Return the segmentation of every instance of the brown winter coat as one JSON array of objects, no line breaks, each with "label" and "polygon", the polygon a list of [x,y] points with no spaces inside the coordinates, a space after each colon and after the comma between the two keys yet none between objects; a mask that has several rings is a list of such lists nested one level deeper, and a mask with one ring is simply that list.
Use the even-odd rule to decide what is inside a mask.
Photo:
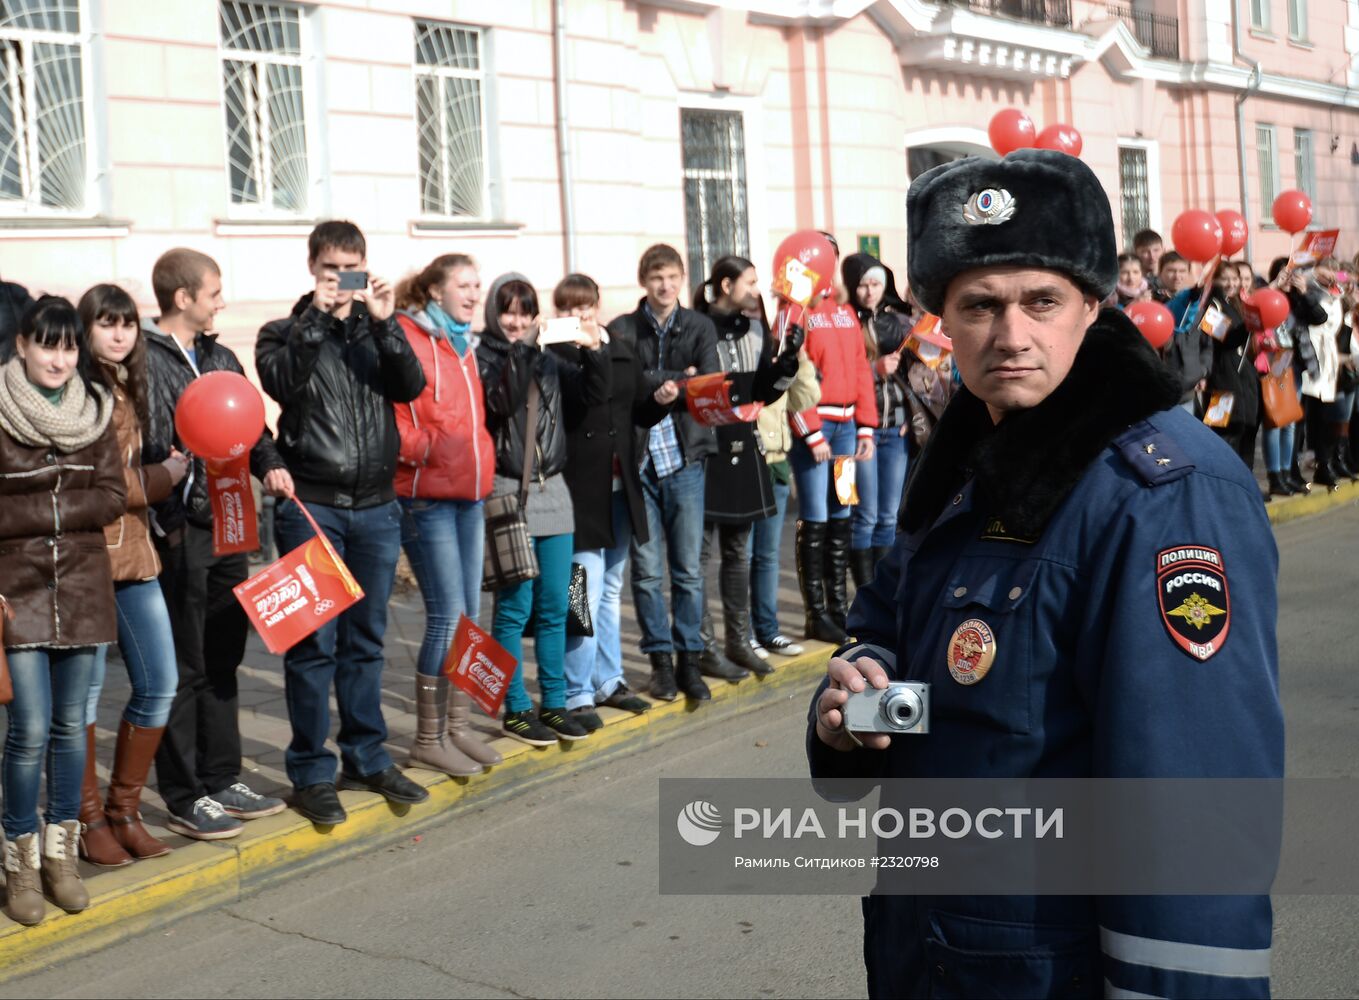
[{"label": "brown winter coat", "polygon": [[132,402],[122,386],[115,388],[115,406],[111,421],[116,430],[128,508],[121,517],[104,528],[114,581],[141,581],[158,577],[161,567],[149,530],[148,507],[167,499],[173,488],[170,474],[163,464],[141,465],[142,429]]},{"label": "brown winter coat", "polygon": [[116,616],[109,557],[102,528],[120,517],[125,507],[125,488],[115,428],[111,420],[103,435],[89,446],[71,453],[24,445],[0,430],[0,591],[12,606],[16,617],[4,630],[4,647],[74,648],[109,643],[116,640]]}]

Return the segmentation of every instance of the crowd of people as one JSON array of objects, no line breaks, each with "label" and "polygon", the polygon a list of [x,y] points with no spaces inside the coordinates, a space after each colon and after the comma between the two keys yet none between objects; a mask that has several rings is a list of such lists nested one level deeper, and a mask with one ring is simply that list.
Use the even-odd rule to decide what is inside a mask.
[{"label": "crowd of people", "polygon": [[[796,566],[807,639],[844,643],[850,580],[863,587],[894,541],[905,480],[959,383],[946,342],[885,263],[863,252],[839,260],[841,289],[779,333],[766,314],[757,267],[740,256],[721,257],[681,306],[689,277],[677,250],[659,243],[640,256],[638,306],[604,324],[599,286],[584,273],[564,276],[545,305],[528,276],[506,272],[486,286],[472,257],[445,253],[395,284],[369,274],[364,234],[350,222],[326,221],[312,231],[306,255],[315,286],[255,341],[258,382],[281,411],[249,453],[250,469],[277,503],[274,541],[286,552],[312,537],[311,514],[367,596],[285,653],[283,667],[292,737],[285,754],[293,808],[320,826],[346,821],[337,789],[366,789],[403,804],[429,796],[392,761],[380,700],[386,621],[399,553],[405,552],[425,605],[409,764],[457,776],[474,775],[502,758],[471,726],[472,700],[442,672],[461,616],[481,622],[487,501],[519,497],[538,575],[494,591],[490,633],[519,663],[503,703],[502,734],[538,747],[585,739],[602,726],[599,705],[643,714],[652,704],[628,687],[622,667],[621,603],[628,569],[653,700],[710,699],[709,680],[737,683],[805,650],[778,625],[780,546],[789,499],[796,492]],[[122,287],[96,284],[77,303],[5,285],[0,340],[0,621],[13,684],[2,770],[6,912],[21,924],[41,921],[45,895],[68,912],[89,905],[75,858],[112,868],[170,851],[143,826],[138,806],[153,761],[171,832],[199,840],[226,839],[287,804],[242,782],[236,679],[250,626],[232,591],[250,574],[247,554],[215,555],[206,465],[176,437],[175,404],[197,376],[244,369],[213,329],[224,304],[219,264],[195,250],[171,249],[151,274],[159,316],[145,318]],[[1314,484],[1359,477],[1349,442],[1355,415],[1354,280],[1330,258],[1305,271],[1276,260],[1267,279],[1286,291],[1293,310],[1285,327],[1252,334],[1240,310],[1240,292],[1265,284],[1244,261],[1218,268],[1207,297],[1224,324],[1210,335],[1194,320],[1161,353],[1180,378],[1183,408],[1207,417],[1225,393],[1236,402],[1215,429],[1250,466],[1260,423],[1271,494],[1307,490],[1299,459],[1306,444],[1315,452]],[[1111,306],[1158,298],[1181,318],[1200,301],[1189,264],[1145,231],[1122,258]],[[105,795],[96,777],[95,720],[110,645],[117,643],[130,682]],[[687,380],[717,372],[730,379],[732,400],[757,407],[756,419],[709,427],[685,406]],[[1261,375],[1292,369],[1307,420],[1273,426],[1261,401]],[[538,705],[523,680],[524,634],[534,636]],[[571,342],[540,343],[550,315],[573,319]],[[717,557],[722,641],[703,581]],[[339,709],[338,758],[328,747],[331,693]],[[340,279],[364,271],[359,291]]]}]

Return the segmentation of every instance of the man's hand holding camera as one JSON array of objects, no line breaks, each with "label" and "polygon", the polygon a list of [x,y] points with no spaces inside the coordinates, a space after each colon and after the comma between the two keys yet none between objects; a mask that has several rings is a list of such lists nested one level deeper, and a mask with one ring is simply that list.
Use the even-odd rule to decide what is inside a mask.
[{"label": "man's hand holding camera", "polygon": [[865,655],[853,661],[838,657],[831,658],[828,667],[829,685],[818,699],[816,706],[816,732],[821,741],[834,749],[844,752],[853,751],[858,744],[867,749],[882,750],[891,746],[891,736],[884,733],[860,733],[857,744],[844,728],[844,708],[851,695],[865,691],[870,687],[882,690],[889,686],[889,678],[881,663]]}]

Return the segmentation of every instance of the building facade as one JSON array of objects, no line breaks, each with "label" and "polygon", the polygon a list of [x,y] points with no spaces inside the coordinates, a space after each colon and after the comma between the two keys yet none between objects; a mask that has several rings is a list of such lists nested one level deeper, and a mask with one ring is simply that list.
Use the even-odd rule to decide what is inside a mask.
[{"label": "building facade", "polygon": [[488,279],[508,269],[524,271],[545,291],[570,268],[590,272],[603,287],[610,316],[636,301],[635,259],[650,242],[669,241],[686,252],[695,281],[718,255],[737,251],[767,269],[776,242],[794,228],[831,229],[844,249],[873,248],[900,271],[906,257],[904,197],[912,175],[959,154],[990,154],[985,128],[995,110],[1020,106],[1040,124],[1071,123],[1084,135],[1084,156],[1108,189],[1125,243],[1143,225],[1164,230],[1183,208],[1244,208],[1252,227],[1252,257],[1261,268],[1290,244],[1268,219],[1274,193],[1297,185],[1313,196],[1318,224],[1342,229],[1340,248],[1359,248],[1359,0],[421,0],[339,0],[302,4],[232,0],[14,0],[0,12],[0,276],[37,289],[75,295],[96,280],[118,280],[149,306],[151,262],[168,247],[190,245],[220,260],[229,307],[220,324],[246,358],[256,329],[310,287],[304,237],[317,218],[351,217],[369,234],[371,270],[394,279],[445,251],[472,252]]}]

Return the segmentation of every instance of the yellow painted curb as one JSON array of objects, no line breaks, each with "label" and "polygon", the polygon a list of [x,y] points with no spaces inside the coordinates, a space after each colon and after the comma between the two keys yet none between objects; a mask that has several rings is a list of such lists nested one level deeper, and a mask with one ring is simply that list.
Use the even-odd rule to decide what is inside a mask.
[{"label": "yellow painted curb", "polygon": [[291,811],[248,823],[242,835],[232,840],[183,846],[168,856],[101,873],[87,880],[93,903],[84,913],[69,916],[48,904],[48,917],[32,929],[6,922],[0,929],[0,983],[105,948],[116,942],[199,911],[232,902],[267,885],[414,834],[457,813],[515,795],[618,754],[636,751],[671,737],[783,699],[808,700],[823,671],[832,646],[809,641],[809,653],[778,662],[777,672],[766,678],[750,678],[737,685],[711,681],[713,700],[698,705],[681,700],[656,704],[643,715],[601,708],[606,727],[580,742],[537,749],[505,738],[495,742],[505,761],[477,776],[457,779],[417,768],[407,773],[429,789],[430,801],[398,810],[373,793],[340,792],[349,820],[336,828],[320,829]]},{"label": "yellow painted curb", "polygon": [[1333,491],[1315,485],[1310,493],[1282,499],[1277,499],[1267,505],[1266,509],[1271,523],[1277,525],[1359,501],[1359,484],[1347,482]]}]

